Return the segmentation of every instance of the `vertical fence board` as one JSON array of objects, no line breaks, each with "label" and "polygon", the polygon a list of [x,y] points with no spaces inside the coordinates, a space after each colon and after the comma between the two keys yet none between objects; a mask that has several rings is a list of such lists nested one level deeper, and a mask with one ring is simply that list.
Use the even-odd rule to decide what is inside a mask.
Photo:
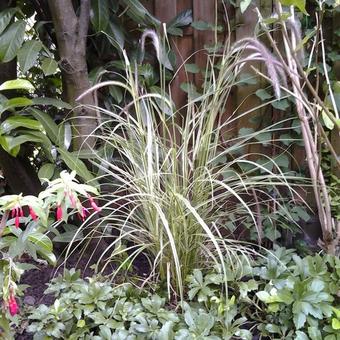
[{"label": "vertical fence board", "polygon": [[[214,32],[206,30],[204,31],[194,30],[194,37],[195,62],[200,68],[204,69],[206,66],[207,52],[203,50],[205,45],[210,45],[214,43]],[[193,21],[204,21],[208,23],[215,24],[215,0],[193,0]],[[202,83],[202,75],[199,73],[195,75],[195,81],[198,86]]]}]

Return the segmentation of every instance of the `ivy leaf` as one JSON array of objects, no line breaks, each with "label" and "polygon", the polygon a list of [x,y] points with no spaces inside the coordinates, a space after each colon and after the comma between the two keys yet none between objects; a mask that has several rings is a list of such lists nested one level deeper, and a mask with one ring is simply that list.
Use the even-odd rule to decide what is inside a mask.
[{"label": "ivy leaf", "polygon": [[195,21],[191,23],[191,25],[194,29],[203,31],[206,30],[211,30],[213,26],[209,23],[201,20],[197,21]]},{"label": "ivy leaf", "polygon": [[306,15],[308,15],[308,11],[307,13],[305,6],[306,4],[306,0],[280,0],[281,4],[285,6],[293,6],[297,7],[300,11]]},{"label": "ivy leaf", "polygon": [[185,64],[185,68],[186,72],[193,73],[198,73],[200,72],[200,68],[196,65],[198,64]]},{"label": "ivy leaf", "polygon": [[260,98],[263,101],[273,98],[271,97],[273,96],[264,89],[260,89],[255,92],[256,96]]},{"label": "ivy leaf", "polygon": [[42,47],[42,43],[39,41],[26,41],[18,52],[18,60],[20,68],[24,74],[26,72],[32,67],[33,67],[37,60],[40,51]]},{"label": "ivy leaf", "polygon": [[290,105],[289,104],[288,100],[284,99],[285,100],[281,100],[273,102],[271,105],[275,108],[279,110],[285,111],[285,110],[289,108]]}]

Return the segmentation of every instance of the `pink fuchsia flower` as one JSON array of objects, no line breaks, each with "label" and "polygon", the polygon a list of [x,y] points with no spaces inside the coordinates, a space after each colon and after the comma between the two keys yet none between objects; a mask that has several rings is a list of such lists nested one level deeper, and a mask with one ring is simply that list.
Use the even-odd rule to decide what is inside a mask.
[{"label": "pink fuchsia flower", "polygon": [[35,222],[38,218],[34,210],[30,205],[29,207],[29,212],[31,217]]},{"label": "pink fuchsia flower", "polygon": [[70,192],[68,195],[71,203],[72,208],[76,208],[77,202],[77,201],[74,194]]},{"label": "pink fuchsia flower", "polygon": [[11,209],[11,217],[14,218],[15,218],[15,224],[16,228],[19,228],[20,224],[20,217],[23,217],[24,215],[22,207],[21,207],[17,205],[15,207]]},{"label": "pink fuchsia flower", "polygon": [[9,310],[11,316],[15,316],[19,311],[19,307],[14,296],[12,294],[8,302],[8,306]]},{"label": "pink fuchsia flower", "polygon": [[14,291],[13,287],[10,287],[10,291],[9,298],[7,302],[6,306],[8,306],[9,312],[11,316],[18,314],[19,310],[19,308],[17,302],[15,298]]},{"label": "pink fuchsia flower", "polygon": [[101,208],[97,206],[97,205],[94,200],[93,197],[92,198],[89,194],[88,196],[89,200],[92,207],[96,212],[100,212],[101,210]]},{"label": "pink fuchsia flower", "polygon": [[82,211],[80,215],[82,221],[85,221],[86,217],[90,214],[88,210],[89,209],[87,209],[84,207],[82,207]]},{"label": "pink fuchsia flower", "polygon": [[57,207],[56,215],[56,219],[59,221],[62,220],[63,216],[63,213],[61,205],[59,204]]}]

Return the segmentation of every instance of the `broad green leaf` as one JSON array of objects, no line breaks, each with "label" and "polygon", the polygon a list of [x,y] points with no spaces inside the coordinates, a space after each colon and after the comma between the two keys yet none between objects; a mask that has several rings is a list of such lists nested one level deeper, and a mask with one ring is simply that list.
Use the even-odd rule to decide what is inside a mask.
[{"label": "broad green leaf", "polygon": [[30,108],[30,111],[31,115],[35,117],[42,125],[48,137],[54,144],[59,145],[58,130],[58,126],[54,121],[47,113],[40,110],[34,108]]},{"label": "broad green leaf", "polygon": [[9,145],[10,141],[13,138],[10,136],[4,136],[0,135],[0,145],[6,152],[12,154],[15,158],[20,149],[20,147],[15,150],[12,153],[11,149]]},{"label": "broad green leaf", "polygon": [[35,142],[33,143],[38,143],[42,144],[47,147],[50,144],[47,138],[43,133],[35,131],[36,132],[32,131],[32,133],[25,133],[24,131],[20,131],[22,132],[16,137],[11,137],[8,143],[10,150],[14,150],[22,144],[29,142],[30,143]]},{"label": "broad green leaf", "polygon": [[286,154],[280,154],[279,156],[274,159],[274,163],[279,167],[282,169],[289,169],[290,159]]},{"label": "broad green leaf", "polygon": [[244,13],[251,3],[251,0],[242,0],[240,3],[240,9],[241,13]]},{"label": "broad green leaf", "polygon": [[53,250],[53,246],[52,242],[49,238],[49,237],[41,233],[37,232],[31,232],[27,237],[28,240],[33,243],[37,245],[46,251],[50,252],[51,251]]},{"label": "broad green leaf", "polygon": [[296,329],[299,329],[303,327],[306,321],[306,316],[301,310],[299,313],[294,315],[293,319]]},{"label": "broad green leaf", "polygon": [[290,104],[289,104],[288,100],[284,99],[283,100],[279,100],[272,103],[271,104],[273,107],[279,110],[282,110],[283,111],[289,108]]},{"label": "broad green leaf", "polygon": [[14,129],[18,128],[19,127],[23,127],[28,129],[39,130],[43,130],[43,126],[41,125],[39,121],[23,116],[19,115],[15,115],[7,118],[0,126],[0,132],[3,134],[8,133]]},{"label": "broad green leaf", "polygon": [[120,24],[113,19],[111,19],[108,26],[107,27],[104,32],[107,36],[108,39],[113,46],[119,50],[123,50],[124,49],[125,39],[124,33]]},{"label": "broad green leaf", "polygon": [[319,292],[323,290],[325,286],[324,282],[322,280],[315,278],[311,283],[309,287],[313,292]]},{"label": "broad green leaf", "polygon": [[272,142],[272,133],[270,132],[262,132],[260,133],[255,135],[254,138],[258,141],[262,143],[262,145],[267,146]]},{"label": "broad green leaf", "polygon": [[270,298],[270,294],[268,292],[264,291],[260,291],[256,293],[256,296],[262,301],[266,303],[267,303]]},{"label": "broad green leaf", "polygon": [[308,334],[311,340],[322,340],[322,336],[320,330],[316,327],[308,327]]},{"label": "broad green leaf", "polygon": [[18,59],[19,65],[23,73],[27,72],[30,68],[34,66],[37,60],[39,53],[42,48],[42,44],[40,41],[34,40],[33,41],[29,41],[25,42],[18,52]]},{"label": "broad green leaf", "polygon": [[1,35],[0,40],[0,62],[8,62],[15,58],[19,49],[24,41],[24,37],[26,25],[26,21],[20,20],[15,22]]},{"label": "broad green leaf", "polygon": [[241,128],[238,133],[239,136],[242,137],[248,137],[253,134],[254,134],[254,129],[252,128]]},{"label": "broad green leaf", "polygon": [[191,25],[194,29],[199,30],[211,30],[213,29],[213,25],[210,23],[200,20],[199,21],[195,21],[191,23]]},{"label": "broad green leaf", "polygon": [[140,1],[136,0],[121,0],[121,4],[127,7],[127,15],[138,24],[145,24],[148,26],[160,27],[161,23],[158,19],[151,15],[147,9],[142,5]]},{"label": "broad green leaf", "polygon": [[91,0],[91,14],[90,16],[91,22],[96,32],[100,32],[105,30],[107,28],[109,21],[109,7],[108,0]]},{"label": "broad green leaf", "polygon": [[280,327],[274,324],[267,324],[265,327],[266,330],[271,333],[280,333]]},{"label": "broad green leaf", "polygon": [[333,130],[334,126],[334,123],[333,122],[329,117],[323,109],[321,113],[322,119],[324,123],[327,128],[327,129],[332,130]]},{"label": "broad green leaf", "polygon": [[2,10],[0,13],[0,34],[2,34],[9,24],[10,23],[13,16],[17,11],[17,8],[9,8]]},{"label": "broad green leaf", "polygon": [[19,107],[25,107],[33,104],[32,100],[24,97],[17,97],[8,100],[1,105],[0,110],[0,114],[5,111],[8,110]]},{"label": "broad green leaf", "polygon": [[46,77],[47,76],[48,76],[56,73],[58,66],[57,62],[52,58],[44,58],[41,64],[41,67]]},{"label": "broad green leaf", "polygon": [[59,99],[46,97],[38,97],[32,99],[33,105],[40,105],[51,106],[55,107],[59,109],[72,109],[72,106],[69,104]]},{"label": "broad green leaf", "polygon": [[27,80],[25,79],[21,79],[17,78],[19,79],[10,80],[6,81],[0,85],[0,91],[7,90],[24,90],[31,91],[35,90],[34,86]]},{"label": "broad green leaf", "polygon": [[308,14],[305,7],[306,3],[306,0],[280,0],[281,4],[285,6],[293,6],[297,7],[300,11],[306,15],[308,15]]},{"label": "broad green leaf", "polygon": [[115,99],[116,103],[120,104],[123,99],[123,94],[121,88],[117,86],[109,86],[109,92],[111,96]]},{"label": "broad green leaf", "polygon": [[257,84],[257,77],[253,75],[246,73],[242,73],[239,77],[239,79],[236,85],[253,85]]},{"label": "broad green leaf", "polygon": [[85,327],[86,323],[84,319],[80,319],[79,321],[78,319],[77,326],[78,328],[82,328]]},{"label": "broad green leaf", "polygon": [[335,330],[340,330],[340,320],[335,318],[333,318],[332,321],[332,328]]},{"label": "broad green leaf", "polygon": [[55,164],[50,163],[46,163],[40,168],[38,172],[38,176],[40,180],[45,179],[50,180],[53,176],[56,167]]},{"label": "broad green leaf", "polygon": [[296,331],[296,335],[294,339],[297,340],[309,340],[307,335],[304,332],[300,331]]},{"label": "broad green leaf", "polygon": [[191,99],[195,99],[201,96],[201,95],[197,90],[196,86],[192,83],[185,82],[181,83],[180,88],[185,92],[186,92]]},{"label": "broad green leaf", "polygon": [[76,171],[76,172],[81,178],[87,182],[91,182],[92,184],[96,185],[96,182],[94,181],[94,177],[87,168],[83,161],[80,160],[73,156],[73,154],[62,148],[57,148],[61,158],[65,163],[72,171]]}]

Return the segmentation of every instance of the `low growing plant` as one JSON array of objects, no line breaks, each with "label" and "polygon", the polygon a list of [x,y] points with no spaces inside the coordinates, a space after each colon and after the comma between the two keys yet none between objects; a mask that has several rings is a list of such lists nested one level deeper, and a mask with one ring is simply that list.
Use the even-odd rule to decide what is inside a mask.
[{"label": "low growing plant", "polygon": [[185,294],[186,300],[181,307],[163,297],[167,293],[152,286],[153,291],[134,287],[130,284],[114,285],[100,277],[94,277],[83,280],[75,270],[67,271],[64,277],[54,279],[45,293],[55,293],[56,299],[52,306],[41,305],[33,310],[28,318],[32,320],[29,330],[35,334],[34,340],[49,337],[53,339],[189,339],[252,339],[254,335],[271,339],[315,339],[337,340],[339,335],[339,326],[340,293],[338,284],[340,280],[340,259],[329,255],[318,255],[301,258],[292,250],[277,248],[274,252],[268,253],[250,262],[231,264],[229,258],[225,258],[225,266],[228,276],[228,290],[226,295],[224,277],[221,265],[216,265],[211,271],[196,269],[187,277],[188,289]]}]

